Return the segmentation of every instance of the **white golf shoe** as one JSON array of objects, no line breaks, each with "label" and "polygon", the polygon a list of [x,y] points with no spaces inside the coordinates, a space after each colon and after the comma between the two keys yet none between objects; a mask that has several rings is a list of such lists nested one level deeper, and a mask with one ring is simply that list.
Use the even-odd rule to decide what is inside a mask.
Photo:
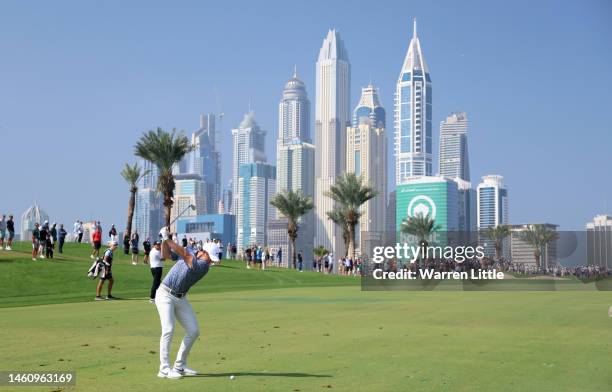
[{"label": "white golf shoe", "polygon": [[163,369],[159,371],[157,376],[160,378],[178,379],[182,378],[182,374],[177,371],[174,369]]},{"label": "white golf shoe", "polygon": [[198,374],[199,373],[195,370],[190,368],[185,367],[181,368],[176,368],[176,367],[172,370],[177,372],[183,376],[194,376]]}]

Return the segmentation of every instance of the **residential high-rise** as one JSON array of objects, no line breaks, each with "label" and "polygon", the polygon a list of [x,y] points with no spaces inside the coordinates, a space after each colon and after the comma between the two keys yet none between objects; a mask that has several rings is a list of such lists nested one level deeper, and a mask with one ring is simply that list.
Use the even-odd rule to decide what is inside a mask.
[{"label": "residential high-rise", "polygon": [[476,220],[476,191],[471,186],[471,182],[463,180],[459,178],[454,178],[453,181],[457,183],[458,191],[458,203],[459,201],[458,209],[459,219],[458,230],[464,232],[475,232],[477,223]]},{"label": "residential high-rise", "polygon": [[275,217],[276,212],[269,202],[274,196],[276,192],[276,170],[275,166],[264,163],[259,162],[255,163],[241,164],[240,169],[238,182],[237,212],[236,216],[237,236],[237,245],[239,249],[243,249],[248,246],[254,244],[263,246],[267,246],[267,229],[268,221]]},{"label": "residential high-rise", "polygon": [[147,173],[141,179],[138,185],[134,214],[134,229],[137,230],[142,239],[149,237],[152,239],[157,239],[157,235],[164,221],[164,215],[163,198],[159,193],[157,189],[158,171],[157,167],[150,162],[142,159],[140,163],[142,170]]},{"label": "residential high-rise", "polygon": [[215,114],[208,114],[200,115],[200,127],[191,134],[191,143],[194,149],[184,157],[174,169],[175,175],[183,175],[198,176],[204,187],[203,202],[200,209],[196,214],[213,214],[217,212],[220,195],[220,154],[216,148],[216,139]]},{"label": "residential high-rise", "polygon": [[304,83],[297,77],[297,71],[294,70],[293,76],[285,85],[283,91],[282,98],[279,104],[279,127],[278,142],[284,144],[289,143],[296,139],[309,143],[311,142],[310,127],[310,102],[308,98]]},{"label": "residential high-rise", "polygon": [[205,203],[203,211],[198,211],[198,214],[213,214],[217,212],[221,189],[221,178],[220,155],[216,148],[216,136],[215,115],[210,113],[200,116],[200,128],[193,133],[192,138],[192,143],[194,147],[192,154],[191,163],[192,167],[190,172],[195,173],[200,175],[204,183],[205,191]]},{"label": "residential high-rise", "polygon": [[327,212],[331,211],[335,206],[331,198],[324,195],[335,182],[337,176],[345,172],[346,162],[346,129],[349,124],[350,108],[350,66],[347,51],[339,33],[335,30],[330,30],[327,35],[320,50],[316,68],[316,102],[315,125],[316,129],[315,148],[315,245],[323,246],[336,254],[344,254],[344,247],[341,230],[327,217]]},{"label": "residential high-rise", "polygon": [[468,122],[466,112],[455,112],[450,115],[440,124],[439,175],[450,178],[458,178],[465,181],[470,181],[470,175],[468,153],[468,144],[467,140]]},{"label": "residential high-rise", "polygon": [[395,149],[396,171],[396,185],[406,183],[410,177],[421,176],[432,176],[432,85],[429,71],[422,52],[417,32],[415,18],[413,28],[413,35],[397,83],[395,97]]},{"label": "residential high-rise", "polygon": [[230,206],[226,206],[235,215],[238,201],[238,182],[240,174],[240,167],[244,164],[259,162],[266,162],[265,147],[265,138],[266,132],[262,130],[255,120],[254,111],[249,111],[244,117],[238,128],[232,129],[233,160],[232,169],[232,187],[233,201]]},{"label": "residential high-rise", "polygon": [[[173,220],[178,217],[183,217],[201,215],[207,214],[206,200],[207,194],[206,184],[198,174],[180,174],[175,176],[175,182],[174,201],[171,214]],[[171,230],[175,233],[176,222],[172,225]],[[195,209],[189,207],[191,206],[195,207]]]},{"label": "residential high-rise", "polygon": [[586,229],[587,265],[592,266],[598,266],[602,268],[612,269],[612,216],[604,215],[596,215],[593,221],[586,224]]},{"label": "residential high-rise", "polygon": [[[483,233],[487,228],[509,223],[508,215],[508,190],[503,184],[503,177],[500,175],[488,175],[482,177],[482,181],[477,188],[477,226],[479,233]],[[495,256],[494,244],[483,235],[479,235],[479,242],[485,247],[485,255],[491,257]],[[505,257],[510,257],[508,241],[505,241],[503,245],[503,253]]]},{"label": "residential high-rise", "polygon": [[488,175],[482,177],[482,181],[477,188],[477,223],[478,229],[485,229],[489,227],[494,227],[501,224],[508,224],[508,190],[503,184],[503,176],[499,175]]},{"label": "residential high-rise", "polygon": [[385,227],[387,178],[386,173],[386,159],[387,147],[385,127],[385,109],[381,106],[376,88],[370,84],[362,90],[362,94],[359,102],[353,113],[353,125],[347,129],[347,172],[351,172],[361,177],[363,181],[373,187],[380,194],[363,204],[360,209],[361,215],[356,232],[356,250],[362,255],[366,250],[366,242],[382,242],[384,238]]},{"label": "residential high-rise", "polygon": [[[285,85],[279,107],[279,128],[277,142],[277,192],[292,191],[300,191],[307,196],[314,197],[314,173],[315,147],[310,142],[310,103],[308,99],[304,83],[299,79],[295,71],[293,76]],[[296,243],[296,250],[302,250],[305,260],[311,259],[314,239],[314,211],[310,211],[300,219],[298,237]],[[289,241],[286,231],[287,227],[287,220],[279,214],[276,219],[270,222],[269,231],[279,235],[269,235],[269,245],[275,251],[280,248],[285,256],[285,262],[290,254]]]}]

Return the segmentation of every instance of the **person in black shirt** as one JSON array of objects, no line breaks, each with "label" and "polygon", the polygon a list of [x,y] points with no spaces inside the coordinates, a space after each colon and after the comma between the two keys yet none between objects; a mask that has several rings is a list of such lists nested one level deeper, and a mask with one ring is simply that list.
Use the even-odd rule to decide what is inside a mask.
[{"label": "person in black shirt", "polygon": [[5,250],[12,250],[12,244],[15,232],[13,217],[12,215],[9,215],[9,219],[6,223],[7,232],[8,236],[7,246],[6,246]]},{"label": "person in black shirt", "polygon": [[130,243],[130,238],[127,232],[125,232],[123,240],[124,253],[125,255],[129,255]]},{"label": "person in black shirt", "polygon": [[135,231],[132,235],[130,243],[131,247],[132,259],[132,263],[133,265],[137,265],[139,260],[138,261],[139,247],[139,236],[137,231]]},{"label": "person in black shirt", "polygon": [[182,246],[183,248],[187,248],[188,244],[188,241],[186,235],[182,238]]},{"label": "person in black shirt", "polygon": [[149,256],[151,249],[151,245],[149,237],[147,237],[143,243],[142,245],[143,245],[144,256],[143,261],[144,264],[148,264],[149,262]]},{"label": "person in black shirt", "polygon": [[49,229],[47,226],[47,235],[46,240],[44,245],[45,247],[45,257],[49,259],[53,259],[54,248],[57,236],[56,224],[54,223]]},{"label": "person in black shirt", "polygon": [[46,258],[45,255],[46,245],[49,235],[49,229],[47,224],[49,223],[45,222],[39,231],[39,257],[43,259]]},{"label": "person in black shirt", "polygon": [[64,228],[63,224],[60,224],[60,227],[58,233],[58,250],[60,254],[63,253],[63,247],[67,234],[67,232]]}]

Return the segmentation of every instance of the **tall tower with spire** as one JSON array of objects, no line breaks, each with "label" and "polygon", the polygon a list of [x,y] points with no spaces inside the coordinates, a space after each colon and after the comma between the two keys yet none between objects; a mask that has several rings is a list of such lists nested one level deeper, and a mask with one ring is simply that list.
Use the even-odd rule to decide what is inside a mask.
[{"label": "tall tower with spire", "polygon": [[396,184],[406,184],[411,177],[432,176],[432,85],[429,70],[426,64],[417,33],[416,18],[413,23],[413,35],[398,79],[395,96],[395,144]]},{"label": "tall tower with spire", "polygon": [[344,254],[344,248],[341,229],[327,218],[327,212],[332,211],[335,206],[332,200],[325,194],[335,182],[337,176],[343,173],[346,168],[346,129],[349,124],[350,116],[350,65],[347,51],[338,31],[334,30],[329,30],[321,48],[316,66],[315,156],[315,245],[322,246],[336,254]]}]

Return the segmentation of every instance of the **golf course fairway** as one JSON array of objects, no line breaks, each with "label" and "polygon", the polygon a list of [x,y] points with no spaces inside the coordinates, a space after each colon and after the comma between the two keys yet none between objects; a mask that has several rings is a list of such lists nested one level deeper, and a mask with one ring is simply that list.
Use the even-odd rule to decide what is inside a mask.
[{"label": "golf course fairway", "polygon": [[[607,315],[612,293],[592,291],[564,292],[361,292],[357,278],[330,276],[309,272],[275,269],[263,271],[246,270],[240,262],[229,262],[213,269],[188,295],[198,318],[202,332],[189,357],[189,365],[203,374],[178,380],[158,379],[160,325],[156,309],[146,298],[151,277],[147,266],[130,266],[126,256],[118,256],[113,271],[116,280],[114,294],[123,300],[93,302],[95,283],[84,276],[90,263],[87,246],[69,244],[64,255],[52,261],[32,261],[23,243],[17,252],[0,252],[0,336],[2,340],[0,370],[37,371],[68,370],[76,372],[76,386],[0,387],[0,391],[316,391],[612,391],[612,320]],[[174,355],[181,340],[182,328],[178,327],[171,347]]]}]

